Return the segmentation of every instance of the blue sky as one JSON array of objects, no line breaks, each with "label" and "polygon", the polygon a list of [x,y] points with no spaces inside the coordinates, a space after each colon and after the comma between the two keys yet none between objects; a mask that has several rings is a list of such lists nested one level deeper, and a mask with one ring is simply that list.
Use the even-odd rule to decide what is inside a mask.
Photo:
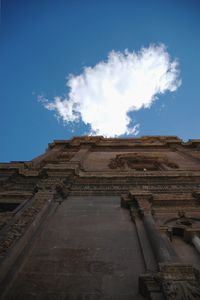
[{"label": "blue sky", "polygon": [[[199,116],[200,106],[200,78],[199,74],[200,66],[200,1],[196,0],[165,0],[131,0],[100,1],[34,0],[1,0],[1,116],[0,120],[1,136],[0,161],[23,160],[29,160],[43,152],[49,143],[56,139],[68,139],[75,135],[81,135],[90,131],[91,125],[86,124],[80,118],[75,122],[64,123],[61,117],[59,122],[55,116],[55,111],[49,111],[36,99],[41,95],[51,103],[54,101],[54,97],[58,96],[62,99],[69,99],[70,89],[65,84],[70,73],[77,79],[79,75],[84,73],[84,66],[93,68],[101,62],[108,62],[108,54],[113,50],[122,53],[126,49],[130,52],[138,54],[142,47],[148,49],[152,44],[158,47],[163,43],[166,47],[164,51],[170,55],[171,63],[177,59],[180,72],[179,78],[183,83],[172,92],[169,88],[161,94],[157,94],[157,100],[151,103],[151,108],[144,108],[141,104],[137,110],[129,112],[130,124],[139,124],[139,132],[137,136],[148,135],[179,135],[183,140],[200,138],[200,120]],[[115,114],[115,104],[109,112],[111,116]]]}]

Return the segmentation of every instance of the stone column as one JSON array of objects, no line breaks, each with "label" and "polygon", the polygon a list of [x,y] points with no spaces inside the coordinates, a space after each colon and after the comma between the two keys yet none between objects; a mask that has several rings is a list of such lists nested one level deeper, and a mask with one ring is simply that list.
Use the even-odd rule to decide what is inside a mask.
[{"label": "stone column", "polygon": [[172,261],[170,254],[166,246],[164,241],[160,235],[156,227],[155,223],[151,214],[147,215],[144,215],[143,219],[146,230],[148,234],[149,239],[155,256],[158,263],[163,262],[168,262]]},{"label": "stone column", "polygon": [[180,261],[174,250],[168,241],[162,237],[159,231],[156,226],[154,219],[151,212],[151,203],[152,195],[148,193],[144,193],[146,194],[138,194],[132,195],[135,199],[137,203],[139,211],[142,216],[145,228],[147,232],[150,243],[154,254],[157,261],[158,262],[156,263]]},{"label": "stone column", "polygon": [[200,238],[195,234],[192,238],[191,240],[196,249],[199,253],[200,255]]},{"label": "stone column", "polygon": [[[153,217],[151,211],[152,195],[149,193],[140,193],[130,192],[128,198],[123,198],[121,203],[123,207],[129,208],[133,221],[135,221],[133,214],[136,210],[142,218],[152,249],[158,264],[159,272],[155,273],[147,273],[139,275],[139,292],[145,297],[152,300],[164,299],[168,300],[175,299],[200,299],[200,272],[191,265],[184,264],[180,262],[178,257],[172,247],[169,240],[160,234]],[[198,247],[198,252],[200,249],[200,239],[195,235],[192,240],[196,248]]]},{"label": "stone column", "polygon": [[131,218],[132,220],[135,224],[140,245],[146,269],[147,270],[151,272],[156,272],[158,268],[157,265],[154,254],[152,253],[151,249],[151,245],[149,245],[149,241],[145,227],[143,221],[138,213],[138,210],[134,207],[131,205],[129,209],[130,211]]}]

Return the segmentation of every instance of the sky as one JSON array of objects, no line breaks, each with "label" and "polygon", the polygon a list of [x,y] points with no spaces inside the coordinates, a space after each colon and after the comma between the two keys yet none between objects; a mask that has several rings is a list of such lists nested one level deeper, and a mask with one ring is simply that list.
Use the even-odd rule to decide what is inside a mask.
[{"label": "sky", "polygon": [[138,137],[146,135],[175,135],[184,140],[200,138],[200,0],[88,0],[83,1],[73,0],[1,0],[0,95],[1,102],[0,119],[1,137],[0,158],[1,162],[30,160],[44,152],[50,142],[61,139],[68,139],[78,135],[102,135],[106,137]]}]

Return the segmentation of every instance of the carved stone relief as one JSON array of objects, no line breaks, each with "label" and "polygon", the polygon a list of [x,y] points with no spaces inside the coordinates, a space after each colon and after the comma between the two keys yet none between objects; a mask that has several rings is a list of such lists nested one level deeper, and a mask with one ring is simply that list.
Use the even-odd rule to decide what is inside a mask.
[{"label": "carved stone relief", "polygon": [[164,225],[166,225],[172,227],[177,226],[186,227],[193,228],[191,227],[197,228],[198,226],[200,230],[200,218],[198,218],[192,217],[187,214],[183,211],[179,211],[178,213],[178,217],[177,218],[173,218],[166,221],[165,221]]},{"label": "carved stone relief", "polygon": [[192,282],[180,281],[173,281],[167,280],[163,282],[162,287],[165,297],[168,300],[187,300],[200,299],[200,290],[199,283],[191,281]]},{"label": "carved stone relief", "polygon": [[140,276],[139,281],[139,288],[142,295],[149,299],[154,299],[155,294],[159,295],[159,294],[163,293],[164,299],[169,300],[193,300],[200,299],[200,274],[198,270],[189,265],[181,264],[165,264],[160,266],[160,271],[154,275],[148,274],[144,274]]},{"label": "carved stone relief", "polygon": [[174,265],[165,265],[161,266],[161,271],[158,276],[158,280],[161,284],[161,288],[165,297],[165,299],[170,300],[187,300],[200,299],[200,274],[198,270],[189,265],[176,264]]},{"label": "carved stone relief", "polygon": [[122,170],[131,169],[138,171],[148,171],[148,170],[152,171],[156,171],[165,169],[165,167],[167,167],[171,169],[177,169],[178,167],[177,163],[171,162],[169,161],[166,156],[158,156],[160,155],[154,156],[145,154],[133,153],[129,153],[125,154],[121,154],[117,155],[114,159],[111,159],[108,166],[112,169],[118,169]]}]

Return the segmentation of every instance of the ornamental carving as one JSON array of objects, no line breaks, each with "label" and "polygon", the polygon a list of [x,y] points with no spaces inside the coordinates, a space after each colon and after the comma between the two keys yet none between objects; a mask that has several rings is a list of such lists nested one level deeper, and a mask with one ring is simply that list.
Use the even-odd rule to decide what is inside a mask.
[{"label": "ornamental carving", "polygon": [[190,227],[199,228],[200,222],[200,218],[187,216],[185,212],[184,211],[180,211],[178,212],[178,216],[177,218],[173,218],[166,221],[165,221],[164,225],[167,225],[171,227]]},{"label": "ornamental carving", "polygon": [[161,271],[157,278],[157,279],[160,284],[160,286],[166,300],[191,300],[200,299],[200,274],[198,270],[194,268],[190,265],[178,264],[172,265],[174,264],[165,265],[161,265]]},{"label": "ornamental carving", "polygon": [[17,220],[8,226],[8,230],[5,233],[1,238],[0,243],[0,257],[3,257],[5,254],[11,247],[24,233],[28,227],[34,220],[36,216],[42,209],[45,204],[51,197],[51,193],[47,192],[46,193],[42,192],[40,192],[36,194],[34,201],[32,205],[25,208],[21,213],[20,218],[16,219]]},{"label": "ornamental carving", "polygon": [[112,169],[122,169],[120,170],[132,169],[138,171],[146,171],[150,170],[151,171],[164,170],[167,168],[165,167],[172,169],[177,169],[178,165],[174,162],[170,162],[166,156],[155,156],[146,154],[132,153],[128,153],[126,154],[122,154],[116,155],[115,159],[111,159],[108,166]]},{"label": "ornamental carving", "polygon": [[20,215],[15,218],[14,222],[8,223],[5,232],[1,232],[0,245],[0,259],[4,257],[11,247],[21,238],[28,228],[31,223],[33,223],[39,213],[44,209],[45,205],[50,203],[54,198],[54,201],[58,201],[60,203],[62,199],[67,197],[69,190],[69,186],[66,181],[58,179],[46,180],[42,180],[35,186],[34,193],[27,195],[29,196],[29,200],[25,206],[20,210]]},{"label": "ornamental carving", "polygon": [[162,289],[166,300],[187,300],[200,299],[200,287],[198,282],[194,281],[179,281],[165,280],[162,285]]},{"label": "ornamental carving", "polygon": [[187,217],[185,212],[183,211],[179,211],[178,216],[179,214],[179,217],[176,222],[177,225],[190,226],[192,226],[193,222],[193,220],[191,218]]},{"label": "ornamental carving", "polygon": [[146,298],[153,300],[156,294],[159,300],[162,293],[165,300],[193,300],[200,299],[200,291],[199,272],[198,270],[186,265],[181,265],[181,264],[174,267],[169,265],[166,270],[159,272],[153,276],[147,273],[140,275],[139,280],[139,289],[141,294]]}]

